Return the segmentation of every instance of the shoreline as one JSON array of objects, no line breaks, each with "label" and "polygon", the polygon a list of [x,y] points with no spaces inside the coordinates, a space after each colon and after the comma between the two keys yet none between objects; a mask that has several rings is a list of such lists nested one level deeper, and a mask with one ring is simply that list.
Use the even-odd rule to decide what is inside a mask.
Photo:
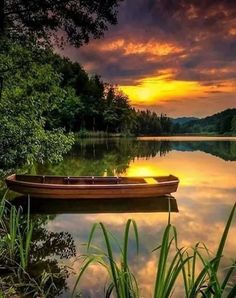
[{"label": "shoreline", "polygon": [[180,134],[158,135],[138,135],[119,133],[110,133],[99,131],[91,132],[89,131],[82,134],[78,133],[74,133],[75,139],[75,143],[77,140],[90,139],[103,139],[124,138],[132,138],[142,140],[156,139],[165,140],[181,140],[179,139],[188,140],[214,140],[212,139],[219,140],[235,140],[236,142],[236,135],[228,134],[221,134],[223,135],[215,134]]}]

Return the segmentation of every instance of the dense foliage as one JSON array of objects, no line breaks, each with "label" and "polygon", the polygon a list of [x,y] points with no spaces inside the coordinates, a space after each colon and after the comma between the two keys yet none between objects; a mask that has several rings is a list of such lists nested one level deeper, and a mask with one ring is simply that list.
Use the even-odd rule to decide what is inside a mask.
[{"label": "dense foliage", "polygon": [[68,151],[73,143],[73,137],[71,133],[80,133],[84,131],[104,131],[108,133],[137,134],[156,134],[169,133],[171,128],[170,119],[163,115],[159,116],[149,111],[136,111],[132,108],[126,95],[113,86],[104,83],[98,75],[89,76],[81,66],[55,54],[50,49],[41,48],[33,44],[22,45],[9,39],[1,39],[0,58],[0,72],[4,79],[1,95],[0,110],[1,121],[0,132],[1,143],[0,148],[0,162],[1,168],[7,168],[22,164],[26,161],[42,161],[47,160],[56,161],[61,159],[63,154]]},{"label": "dense foliage", "polygon": [[[120,0],[93,1],[49,0],[32,1],[24,0],[0,0],[0,124],[0,169],[15,167],[34,160],[42,161],[47,160],[56,161],[61,159],[63,154],[69,150],[73,143],[73,134],[64,134],[64,127],[69,132],[77,123],[74,116],[82,108],[84,117],[93,117],[97,112],[89,108],[88,100],[94,100],[93,93],[97,91],[90,90],[88,97],[80,97],[74,85],[80,84],[79,80],[83,80],[83,73],[90,82],[87,87],[83,84],[82,88],[92,88],[93,83],[86,73],[79,67],[82,72],[71,80],[78,80],[73,83],[65,81],[70,77],[65,75],[61,71],[64,66],[63,59],[54,55],[50,47],[56,44],[61,46],[61,42],[68,42],[75,46],[80,46],[91,38],[99,38],[110,24],[117,24],[117,10]],[[84,121],[90,121],[87,119],[81,119],[82,127]],[[86,100],[86,105],[82,104]]]},{"label": "dense foliage", "polygon": [[145,111],[137,111],[136,114],[136,125],[134,131],[137,133],[135,134],[154,135],[168,134],[171,132],[172,126],[171,120],[167,116],[162,114],[159,116],[154,112],[152,112],[148,110]]},{"label": "dense foliage", "polygon": [[0,137],[1,141],[0,148],[0,162],[1,168],[7,168],[22,164],[36,159],[42,161],[46,159],[55,161],[62,159],[62,154],[66,152],[70,149],[74,138],[70,135],[64,136],[62,129],[45,130],[45,126],[46,122],[45,113],[48,113],[60,102],[67,97],[67,91],[60,87],[60,75],[48,64],[44,64],[35,57],[41,53],[35,48],[29,48],[4,40],[0,46],[0,72],[4,74],[4,87],[2,91],[0,105],[0,118],[1,116]]},{"label": "dense foliage", "polygon": [[73,89],[74,95],[61,102],[47,118],[49,128],[63,127],[68,131],[78,132],[82,130],[105,131],[110,133],[135,134],[156,134],[169,133],[171,128],[171,122],[169,118],[163,115],[159,117],[157,114],[149,111],[135,111],[130,105],[128,97],[119,90],[118,88],[103,82],[99,76],[95,75],[90,77],[78,63],[74,63],[67,59],[63,59],[56,55],[51,54],[48,61],[54,68],[58,72],[62,75],[61,87],[69,89]]},{"label": "dense foliage", "polygon": [[104,83],[98,75],[89,76],[78,63],[74,63],[53,53],[50,45],[54,44],[52,37],[58,38],[62,36],[66,41],[78,47],[89,41],[90,37],[100,37],[110,24],[115,24],[117,20],[117,8],[120,0],[92,1],[50,0],[36,1],[16,0],[18,1],[0,0],[0,120],[0,168],[4,169],[16,167],[35,160],[42,162],[46,160],[57,161],[70,149],[74,141],[73,132],[79,133],[87,131],[103,131],[107,133],[138,134],[155,134],[169,131],[169,119],[164,116],[158,117],[155,113],[145,112],[136,112],[131,106],[127,97],[115,87]]},{"label": "dense foliage", "polygon": [[117,20],[117,10],[120,0],[103,0],[105,1],[95,0],[91,1],[87,0],[80,1],[66,0],[36,0],[32,1],[26,0],[0,0],[0,36],[5,35],[19,39],[33,39],[41,42],[43,41],[49,43],[62,40],[63,38],[67,41],[76,46],[80,46],[84,43],[87,43],[91,37],[99,38],[105,30],[107,30],[109,24],[116,24]]},{"label": "dense foliage", "polygon": [[236,109],[228,109],[226,110],[221,112],[205,118],[187,121],[183,123],[176,121],[177,119],[174,121],[173,130],[174,133],[192,133],[196,134],[200,133],[221,134],[236,134]]}]

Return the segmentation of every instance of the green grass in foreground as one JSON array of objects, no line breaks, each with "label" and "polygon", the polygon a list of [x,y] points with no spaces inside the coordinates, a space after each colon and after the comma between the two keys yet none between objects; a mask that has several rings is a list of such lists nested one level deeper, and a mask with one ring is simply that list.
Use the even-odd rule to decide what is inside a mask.
[{"label": "green grass in foreground", "polygon": [[14,207],[7,201],[6,201],[4,196],[0,202],[0,298],[10,298],[31,297],[44,298],[55,297],[54,293],[57,293],[57,289],[54,280],[54,274],[50,270],[41,272],[40,274],[36,276],[32,274],[31,266],[35,264],[29,264],[31,259],[30,251],[32,243],[32,236],[34,231],[34,227],[28,211],[26,216],[22,214],[22,209]]},{"label": "green grass in foreground", "polygon": [[[184,290],[184,297],[188,298],[203,297],[211,298],[226,297],[231,298],[236,297],[236,285],[230,283],[236,267],[236,261],[232,260],[232,265],[224,269],[224,277],[220,278],[220,266],[226,241],[236,208],[235,203],[229,216],[216,252],[213,256],[204,243],[199,242],[192,248],[178,247],[178,233],[176,229],[170,222],[170,215],[159,246],[153,249],[153,253],[157,254],[156,278],[153,282],[153,298],[165,298],[174,297],[174,292],[178,282]],[[29,297],[46,298],[57,297],[57,290],[55,273],[50,270],[41,272],[41,275],[36,277],[31,275],[30,268],[33,264],[30,256],[33,235],[35,230],[28,212],[27,218],[22,217],[21,208],[17,209],[3,198],[0,204],[0,297]],[[87,254],[83,259],[83,263],[72,292],[71,297],[83,297],[77,289],[88,267],[92,264],[96,263],[105,268],[111,280],[105,291],[104,297],[133,298],[140,297],[140,288],[137,279],[131,269],[128,258],[131,227],[135,237],[136,249],[138,255],[140,239],[136,222],[130,219],[126,223],[122,244],[118,242],[103,223],[96,224],[92,227],[87,244]],[[105,249],[101,249],[93,245],[94,234],[99,227],[105,244]],[[117,259],[114,249],[114,241],[120,253],[121,258]]]},{"label": "green grass in foreground", "polygon": [[[179,248],[178,243],[177,231],[175,227],[171,225],[169,220],[163,234],[161,244],[152,251],[158,253],[158,257],[156,273],[153,289],[153,298],[163,298],[174,297],[174,293],[177,282],[181,282],[185,292],[185,297],[189,298],[202,297],[213,298],[224,297],[236,297],[236,285],[230,284],[230,279],[235,269],[236,263],[234,259],[232,265],[225,269],[225,276],[222,281],[219,276],[219,266],[223,256],[223,252],[232,220],[235,212],[236,204],[235,204],[230,214],[220,241],[215,255],[211,255],[208,249],[204,243],[199,242],[194,247],[189,249],[182,247]],[[115,240],[120,252],[120,260],[115,259],[112,249],[112,242],[114,242],[114,237],[106,228],[102,223],[94,225],[91,231],[87,247],[88,253],[84,260],[84,264],[78,277],[74,288],[72,296],[76,294],[76,289],[87,267],[92,263],[96,262],[106,269],[110,278],[110,283],[106,289],[105,298],[112,297],[112,294],[119,298],[123,298],[140,297],[140,290],[137,280],[128,263],[127,254],[128,256],[128,242],[131,224],[133,226],[138,253],[139,242],[138,231],[135,221],[128,220],[125,228],[123,246]],[[100,227],[105,243],[105,250],[92,246],[94,252],[90,252],[91,244],[95,230]]]}]

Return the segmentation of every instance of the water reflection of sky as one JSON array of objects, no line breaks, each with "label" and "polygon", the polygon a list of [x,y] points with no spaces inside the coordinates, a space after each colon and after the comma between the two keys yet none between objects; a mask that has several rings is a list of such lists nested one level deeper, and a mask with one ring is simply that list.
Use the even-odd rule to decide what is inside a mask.
[{"label": "water reflection of sky", "polygon": [[[178,176],[180,180],[180,186],[175,196],[178,202],[179,213],[173,213],[171,217],[172,223],[177,227],[179,234],[179,246],[191,246],[200,241],[204,241],[211,250],[216,249],[228,215],[236,199],[236,182],[235,178],[236,166],[236,161],[226,161],[221,158],[199,150],[193,151],[185,151],[173,150],[164,156],[144,157],[135,158],[131,160],[125,174],[132,176],[172,174]],[[122,239],[125,223],[130,217],[136,221],[139,229],[141,250],[139,256],[135,256],[135,245],[133,237],[131,237],[130,256],[132,267],[136,273],[142,290],[142,297],[150,297],[153,287],[156,265],[156,255],[150,251],[160,243],[161,235],[167,221],[167,213],[143,213],[101,214],[64,214],[58,215],[46,225],[48,229],[56,232],[67,231],[72,235],[75,241],[78,253],[84,252],[81,244],[86,242],[93,223],[101,221],[111,230],[118,239]],[[81,282],[81,288],[85,297],[103,297],[103,288],[107,278],[103,269],[97,265],[93,265]],[[236,244],[236,223],[234,222],[230,232],[225,251],[226,263],[228,258],[235,258]],[[74,262],[74,258],[64,261],[78,272],[80,268],[79,262]],[[97,232],[94,243],[102,245],[101,233]],[[182,289],[177,287],[173,297],[183,297]],[[68,280],[69,285],[73,285],[74,277]]]}]

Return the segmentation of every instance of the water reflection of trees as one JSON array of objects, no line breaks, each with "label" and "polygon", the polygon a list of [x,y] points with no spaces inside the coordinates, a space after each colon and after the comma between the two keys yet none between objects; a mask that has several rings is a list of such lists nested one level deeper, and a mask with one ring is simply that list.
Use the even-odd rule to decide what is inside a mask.
[{"label": "water reflection of trees", "polygon": [[164,155],[170,151],[169,141],[162,142],[150,141],[141,141],[136,139],[119,138],[111,140],[84,140],[77,144],[74,148],[73,152],[86,159],[102,159],[106,156],[107,152],[111,153],[116,154],[119,159],[118,161],[125,157],[129,159],[130,158],[132,159],[136,157],[139,158],[150,158],[154,157],[159,154],[160,156]]},{"label": "water reflection of trees", "polygon": [[135,139],[116,138],[118,139],[107,140],[95,139],[96,140],[87,139],[83,140],[77,144],[61,164],[55,165],[51,165],[47,164],[43,165],[37,165],[36,171],[39,173],[43,173],[67,175],[104,175],[105,172],[108,175],[116,175],[124,173],[128,169],[130,162],[136,158],[152,158],[158,155],[163,156],[171,150],[170,142],[142,141]]},{"label": "water reflection of trees", "polygon": [[[173,150],[186,151],[200,151],[208,153],[221,158],[225,160],[236,160],[236,141],[171,141],[167,140],[163,141],[151,140],[123,139],[116,139],[112,141],[108,140],[93,140],[84,140],[76,146],[75,145],[74,150],[78,150],[76,153],[85,158],[90,159],[92,158],[90,157],[102,159],[106,152],[112,152],[118,155],[122,155],[129,156],[131,159],[136,158],[152,158],[156,156],[164,156]],[[78,149],[80,146],[80,152]]]},{"label": "water reflection of trees", "polygon": [[70,176],[75,175],[120,175],[126,172],[129,166],[130,162],[136,158],[143,158],[148,159],[158,156],[162,157],[169,153],[171,150],[184,151],[202,151],[226,160],[236,161],[236,141],[176,141],[140,140],[133,138],[123,138],[103,139],[99,139],[83,139],[78,142],[67,156],[65,156],[63,162],[56,164],[47,164],[35,165],[31,168],[30,173],[33,174],[70,175]]},{"label": "water reflection of trees", "polygon": [[67,155],[62,163],[54,165],[45,164],[36,166],[35,172],[43,174],[62,175],[115,175],[119,175],[123,173],[128,169],[130,162],[136,158],[153,158],[157,156],[163,157],[172,150],[183,151],[200,151],[208,153],[226,160],[236,160],[236,142],[230,141],[168,141],[146,140],[142,140],[122,138],[112,139],[85,139],[78,142],[69,155]]},{"label": "water reflection of trees", "polygon": [[186,151],[201,151],[218,157],[224,160],[229,161],[235,161],[236,159],[236,141],[195,141],[197,142],[189,141],[180,141],[178,142],[171,142],[171,149],[173,150]]},{"label": "water reflection of trees", "polygon": [[[54,297],[61,294],[66,290],[67,286],[66,280],[69,275],[67,268],[59,264],[59,259],[68,259],[76,255],[76,249],[74,241],[70,233],[66,232],[55,232],[47,230],[47,223],[54,217],[46,215],[33,215],[32,220],[34,224],[34,229],[30,253],[30,259],[28,271],[31,277],[35,278],[36,280],[40,277],[43,276],[43,272],[48,272],[52,273],[52,280],[49,280],[47,285],[50,289],[48,297]],[[51,287],[52,281],[55,285],[55,287]]]}]

